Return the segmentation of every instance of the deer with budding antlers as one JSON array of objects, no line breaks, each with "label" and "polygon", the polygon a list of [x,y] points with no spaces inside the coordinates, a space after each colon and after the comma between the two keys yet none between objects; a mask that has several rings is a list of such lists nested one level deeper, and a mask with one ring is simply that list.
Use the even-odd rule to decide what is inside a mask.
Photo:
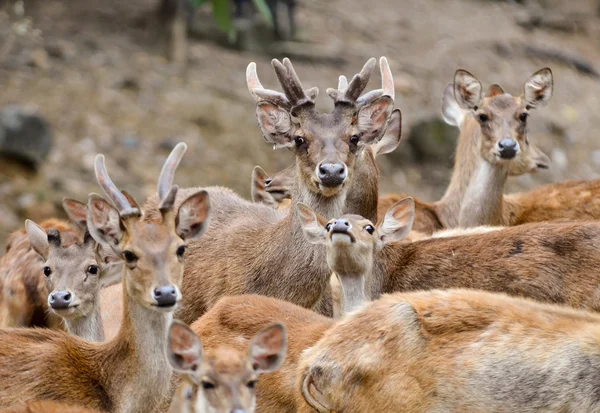
[{"label": "deer with budding antlers", "polygon": [[206,228],[209,211],[208,194],[202,190],[191,194],[175,209],[174,202],[178,187],[172,185],[174,173],[186,148],[184,144],[178,144],[167,160],[158,181],[160,217],[153,219],[142,216],[143,211],[128,193],[121,193],[108,176],[102,155],[97,155],[95,167],[98,182],[115,206],[94,193],[89,197],[87,223],[93,238],[125,261],[123,272],[123,318],[120,331],[114,340],[103,343],[92,343],[62,332],[21,329],[0,330],[0,408],[6,408],[30,401],[50,399],[91,408],[106,412],[127,413],[155,411],[168,391],[172,369],[166,357],[167,335],[173,312],[181,300],[181,286],[186,242],[199,237]]},{"label": "deer with budding antlers", "polygon": [[[257,102],[257,116],[264,138],[277,148],[290,148],[296,156],[296,176],[292,194],[293,203],[302,202],[324,216],[340,216],[344,209],[348,187],[352,181],[358,157],[364,146],[379,138],[385,131],[393,109],[393,84],[387,61],[382,57],[383,89],[363,93],[376,62],[374,58],[367,62],[360,73],[340,88],[329,91],[335,102],[333,113],[319,113],[315,108],[316,89],[304,89],[290,61],[273,60],[273,66],[285,93],[264,89],[259,81],[254,62],[248,66],[247,81],[251,94]],[[330,272],[325,261],[324,251],[307,242],[303,233],[299,213],[294,208],[284,217],[272,208],[243,200],[231,192],[218,188],[206,188],[216,209],[204,239],[189,244],[188,253],[194,265],[186,266],[183,286],[184,304],[176,316],[190,324],[224,296],[251,293],[273,296],[309,308],[315,307],[328,285]],[[175,206],[189,193],[198,189],[180,190]],[[149,214],[157,210],[155,200],[145,206]],[[323,308],[323,312],[331,313],[331,309]]]}]

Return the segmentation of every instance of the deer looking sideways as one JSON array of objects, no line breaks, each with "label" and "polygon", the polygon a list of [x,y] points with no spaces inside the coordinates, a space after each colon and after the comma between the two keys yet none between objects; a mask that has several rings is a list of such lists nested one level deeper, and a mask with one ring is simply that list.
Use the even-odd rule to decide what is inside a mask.
[{"label": "deer looking sideways", "polygon": [[[330,275],[323,250],[307,242],[304,236],[298,211],[294,208],[284,217],[272,208],[244,200],[233,193],[219,188],[207,188],[215,210],[208,230],[203,239],[189,244],[188,255],[194,264],[186,267],[183,282],[184,304],[176,316],[186,323],[193,322],[224,296],[251,293],[273,296],[309,308],[315,307],[328,285]],[[376,63],[375,59],[369,60],[360,72],[340,91],[336,89],[334,112],[325,114],[316,111],[314,101],[316,89],[304,90],[290,61],[286,58],[282,63],[273,59],[273,67],[286,94],[264,89],[258,79],[254,62],[248,66],[247,81],[251,94],[257,101],[257,116],[264,138],[276,147],[290,148],[296,155],[296,179],[292,189],[294,202],[302,202],[324,216],[340,216],[345,206],[347,190],[352,181],[358,156],[366,145],[383,135],[393,109],[393,83],[386,59],[382,57],[383,89],[362,94]],[[176,206],[189,194],[199,189],[181,189],[176,200]],[[144,208],[150,214],[157,212],[155,198]],[[327,307],[324,312],[332,313]]]},{"label": "deer looking sideways", "polygon": [[62,332],[47,330],[9,329],[0,331],[0,407],[7,408],[34,400],[51,399],[68,404],[79,405],[106,412],[153,412],[168,392],[172,370],[165,354],[167,335],[173,311],[181,300],[180,292],[186,241],[198,238],[206,227],[209,211],[208,195],[203,190],[192,194],[175,210],[173,204],[177,189],[172,183],[175,170],[186,148],[184,144],[178,144],[167,160],[158,181],[161,216],[157,219],[142,218],[142,211],[132,197],[119,191],[108,176],[102,154],[96,157],[96,176],[99,183],[116,207],[98,195],[91,194],[88,203],[88,227],[94,239],[125,260],[123,275],[123,319],[120,331],[115,339],[104,343],[92,343]]},{"label": "deer looking sideways", "polygon": [[286,352],[286,330],[283,324],[277,323],[266,327],[252,337],[249,347],[241,351],[225,346],[208,350],[205,355],[200,338],[185,324],[175,321],[171,326],[169,333],[169,342],[167,353],[170,362],[174,369],[180,373],[183,379],[177,389],[168,413],[254,413],[256,405],[255,388],[260,374],[277,370],[283,362]]},{"label": "deer looking sideways", "polygon": [[298,412],[341,413],[377,412],[386,413],[404,412],[413,413],[447,412],[500,413],[518,412],[531,413],[595,412],[600,410],[600,315],[498,294],[469,290],[450,290],[401,293],[385,296],[350,315],[328,330],[317,344],[302,354],[297,377]]},{"label": "deer looking sideways", "polygon": [[[268,297],[256,295],[242,295],[222,298],[215,306],[190,326],[202,340],[205,348],[210,350],[219,348],[223,342],[229,343],[239,351],[243,351],[257,331],[280,321],[285,322],[288,333],[288,351],[285,361],[280,369],[260,379],[257,386],[257,410],[261,412],[276,413],[296,411],[295,388],[295,373],[301,351],[313,345],[335,321],[291,303]],[[405,203],[412,203],[412,199],[405,199],[389,211],[382,223],[376,225],[360,216],[348,215],[328,221],[303,204],[298,207],[305,235],[310,242],[325,250],[329,267],[339,278],[342,288],[342,311],[352,311],[369,299],[369,285],[374,256],[383,246],[404,236],[405,227],[397,224],[403,220],[398,216],[406,213]]]}]

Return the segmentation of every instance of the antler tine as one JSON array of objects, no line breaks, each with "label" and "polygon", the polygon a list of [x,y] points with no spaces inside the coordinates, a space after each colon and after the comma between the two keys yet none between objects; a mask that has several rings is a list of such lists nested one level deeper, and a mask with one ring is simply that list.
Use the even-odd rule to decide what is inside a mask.
[{"label": "antler tine", "polygon": [[140,216],[140,210],[131,206],[126,198],[119,190],[110,178],[105,165],[105,158],[103,154],[98,154],[95,159],[95,172],[97,181],[107,195],[113,202],[117,208],[121,217],[124,218],[131,216]]},{"label": "antler tine", "polygon": [[341,91],[345,91],[348,87],[348,81],[346,77],[347,76],[342,75],[340,76],[339,77],[338,86],[338,90]]},{"label": "antler tine", "polygon": [[256,62],[251,62],[248,66],[246,72],[246,77],[248,89],[255,102],[267,101],[282,107],[285,108],[290,108],[291,104],[285,95],[279,92],[273,90],[265,89],[262,85],[258,77],[256,66]]},{"label": "antler tine", "polygon": [[345,94],[347,99],[352,101],[356,101],[367,85],[373,70],[377,62],[375,58],[370,58],[365,64],[362,69],[360,73],[356,74],[349,83]]},{"label": "antler tine", "polygon": [[395,99],[395,90],[393,78],[389,64],[385,56],[380,57],[380,68],[382,80],[382,87],[384,95],[389,96],[393,99]]},{"label": "antler tine", "polygon": [[[305,92],[299,79],[289,59],[284,57],[283,63],[276,59],[272,59],[272,65],[275,72],[287,98],[288,98],[292,106],[295,107],[308,103],[314,103],[312,99]],[[311,94],[317,95],[315,94],[318,93],[318,88],[311,88]]]},{"label": "antler tine", "polygon": [[172,188],[175,172],[181,160],[187,149],[187,145],[180,141],[173,149],[162,168],[158,181],[157,190],[160,201],[164,200],[167,195]]}]

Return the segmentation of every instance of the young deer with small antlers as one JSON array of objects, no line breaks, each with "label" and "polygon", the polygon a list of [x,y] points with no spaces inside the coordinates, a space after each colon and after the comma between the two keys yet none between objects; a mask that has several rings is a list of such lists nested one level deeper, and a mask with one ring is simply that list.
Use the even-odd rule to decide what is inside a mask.
[{"label": "young deer with small antlers", "polygon": [[47,231],[28,219],[25,224],[31,246],[45,262],[39,267],[39,271],[43,273],[48,284],[48,307],[53,313],[62,318],[66,328],[70,333],[90,341],[104,341],[104,332],[100,304],[100,292],[102,288],[119,281],[121,274],[110,271],[110,265],[105,265],[100,255],[99,246],[87,231],[82,242],[74,242],[67,246],[63,245],[60,232],[54,228]]},{"label": "young deer with small antlers", "polygon": [[204,353],[202,342],[196,334],[185,324],[174,321],[169,332],[167,354],[170,362],[175,371],[179,372],[182,378],[170,407],[169,413],[254,413],[256,406],[256,386],[259,375],[277,370],[282,364],[285,358],[287,346],[286,329],[282,324],[278,323],[265,327],[251,338],[249,345],[241,351],[222,344],[217,348],[210,349]]},{"label": "young deer with small antlers", "polygon": [[507,413],[511,412],[538,413],[590,412],[600,411],[600,315],[485,292],[468,290],[448,290],[387,295],[352,314],[327,331],[316,345],[303,353],[298,372],[297,392],[301,393],[298,412],[330,413],[335,412],[425,413],[440,412]]},{"label": "young deer with small antlers", "polygon": [[[303,234],[298,213],[294,207],[285,218],[271,208],[244,200],[229,191],[218,188],[207,188],[216,211],[206,236],[202,240],[189,244],[189,256],[195,264],[187,266],[183,284],[184,304],[177,316],[187,323],[194,321],[224,296],[248,293],[259,293],[290,301],[307,308],[314,307],[327,287],[330,274],[323,251],[307,242]],[[324,216],[340,216],[344,207],[347,190],[352,181],[357,157],[364,147],[384,134],[393,106],[391,73],[386,60],[382,57],[383,89],[362,94],[377,61],[371,59],[343,90],[331,91],[335,102],[333,113],[323,114],[315,110],[316,89],[304,90],[289,59],[273,60],[273,67],[286,94],[264,89],[259,81],[254,62],[248,66],[247,79],[250,92],[257,102],[257,117],[265,139],[276,147],[290,148],[296,155],[296,178],[292,196],[293,202],[303,202]],[[187,194],[195,189],[181,190],[175,205]],[[155,200],[146,207],[146,211],[156,211]]]},{"label": "young deer with small antlers", "polygon": [[[288,354],[281,369],[262,378],[257,387],[257,411],[272,413],[296,412],[294,381],[295,372],[301,352],[314,344],[333,323],[331,319],[321,316],[307,309],[269,297],[253,295],[224,297],[202,317],[192,324],[191,328],[203,341],[205,348],[212,349],[218,348],[224,341],[241,350],[257,331],[275,322],[284,322],[288,332]],[[407,199],[391,209],[380,224],[376,225],[360,216],[348,215],[328,221],[304,205],[298,206],[299,212],[307,239],[325,250],[330,271],[336,272],[342,286],[342,311],[353,311],[369,299],[369,285],[374,256],[383,246],[404,236],[405,227],[397,224],[396,210],[405,211],[404,204],[413,200]]]},{"label": "young deer with small antlers", "polygon": [[0,407],[5,408],[36,400],[51,399],[70,404],[86,406],[106,412],[127,413],[155,411],[168,391],[172,371],[165,354],[168,330],[174,310],[181,300],[181,288],[185,242],[199,237],[205,228],[209,212],[208,195],[203,191],[192,194],[175,210],[173,205],[178,187],[172,185],[175,170],[186,148],[184,144],[178,144],[167,160],[158,181],[158,191],[161,215],[159,219],[142,218],[142,210],[129,194],[120,192],[108,176],[102,154],[96,157],[96,178],[116,207],[98,195],[91,194],[88,203],[88,227],[94,239],[125,260],[123,275],[123,320],[117,338],[105,343],[92,343],[61,332],[19,329],[0,330]]}]

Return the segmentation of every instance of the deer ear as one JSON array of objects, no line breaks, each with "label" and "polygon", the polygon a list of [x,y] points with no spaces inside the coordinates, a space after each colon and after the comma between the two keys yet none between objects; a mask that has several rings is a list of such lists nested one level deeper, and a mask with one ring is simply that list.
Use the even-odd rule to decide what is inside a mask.
[{"label": "deer ear", "polygon": [[460,69],[456,71],[454,79],[454,93],[455,99],[459,106],[464,109],[475,110],[481,106],[482,100],[482,85],[472,74],[464,70]]},{"label": "deer ear", "polygon": [[31,246],[35,252],[39,255],[45,260],[47,260],[49,253],[49,247],[50,249],[47,233],[39,226],[31,220],[26,220],[25,225],[28,238]]},{"label": "deer ear", "polygon": [[109,246],[114,250],[122,238],[125,230],[122,228],[118,211],[107,201],[98,195],[90,194],[88,201],[87,227],[93,238],[99,243]]},{"label": "deer ear", "polygon": [[402,117],[400,109],[395,109],[392,113],[387,126],[385,134],[378,142],[373,145],[373,153],[375,157],[379,155],[391,153],[398,147],[401,137],[401,131]]},{"label": "deer ear", "polygon": [[361,139],[364,143],[369,144],[374,140],[380,137],[382,132],[385,128],[393,110],[394,100],[388,96],[382,96],[359,110],[357,118],[357,125],[361,133]]},{"label": "deer ear", "polygon": [[100,278],[101,288],[105,288],[118,283],[122,280],[123,267],[124,263],[122,259],[114,253],[114,251],[102,244],[96,244],[96,254],[98,261],[102,263],[101,267],[102,269]]},{"label": "deer ear", "polygon": [[465,111],[459,105],[455,97],[454,84],[448,84],[444,92],[442,100],[442,116],[445,122],[451,126],[455,126],[460,128],[465,117]]},{"label": "deer ear", "polygon": [[176,224],[176,230],[179,236],[185,240],[196,240],[208,229],[210,217],[210,203],[208,191],[202,190],[187,198],[180,206],[177,213]]},{"label": "deer ear", "polygon": [[504,94],[505,93],[502,87],[497,84],[492,84],[488,89],[487,97],[492,97]]},{"label": "deer ear", "polygon": [[267,327],[257,333],[252,340],[249,352],[249,356],[253,367],[257,373],[270,372],[279,368],[283,364],[287,349],[287,336],[285,326],[280,323],[275,324]]},{"label": "deer ear", "polygon": [[264,139],[269,143],[274,145],[275,149],[282,147],[286,147],[291,145],[290,135],[292,127],[292,123],[289,113],[285,110],[273,104],[262,102],[257,105],[256,111],[258,120]]},{"label": "deer ear", "polygon": [[324,244],[326,240],[327,231],[325,228],[325,219],[320,216],[313,210],[305,204],[299,203],[296,206],[299,213],[302,228],[308,241],[313,244]]},{"label": "deer ear", "polygon": [[203,356],[203,348],[200,338],[185,324],[179,321],[175,320],[171,324],[168,335],[167,357],[174,370],[184,373],[194,373],[202,362]]},{"label": "deer ear", "polygon": [[411,231],[414,219],[414,202],[412,198],[408,197],[396,203],[388,209],[383,220],[378,226],[378,232],[381,241],[384,245],[391,242],[401,240],[406,237],[409,233]]},{"label": "deer ear", "polygon": [[277,204],[271,195],[266,191],[265,187],[265,183],[268,178],[268,176],[264,170],[259,166],[255,166],[252,173],[251,196],[253,202],[258,203],[264,204],[271,207],[276,207]]},{"label": "deer ear", "polygon": [[83,232],[87,231],[87,205],[83,203],[73,199],[68,198],[64,198],[62,202],[63,208],[71,221]]},{"label": "deer ear", "polygon": [[525,83],[523,87],[523,99],[527,109],[545,106],[551,98],[553,91],[553,76],[552,71],[548,68],[544,68],[533,74]]}]

